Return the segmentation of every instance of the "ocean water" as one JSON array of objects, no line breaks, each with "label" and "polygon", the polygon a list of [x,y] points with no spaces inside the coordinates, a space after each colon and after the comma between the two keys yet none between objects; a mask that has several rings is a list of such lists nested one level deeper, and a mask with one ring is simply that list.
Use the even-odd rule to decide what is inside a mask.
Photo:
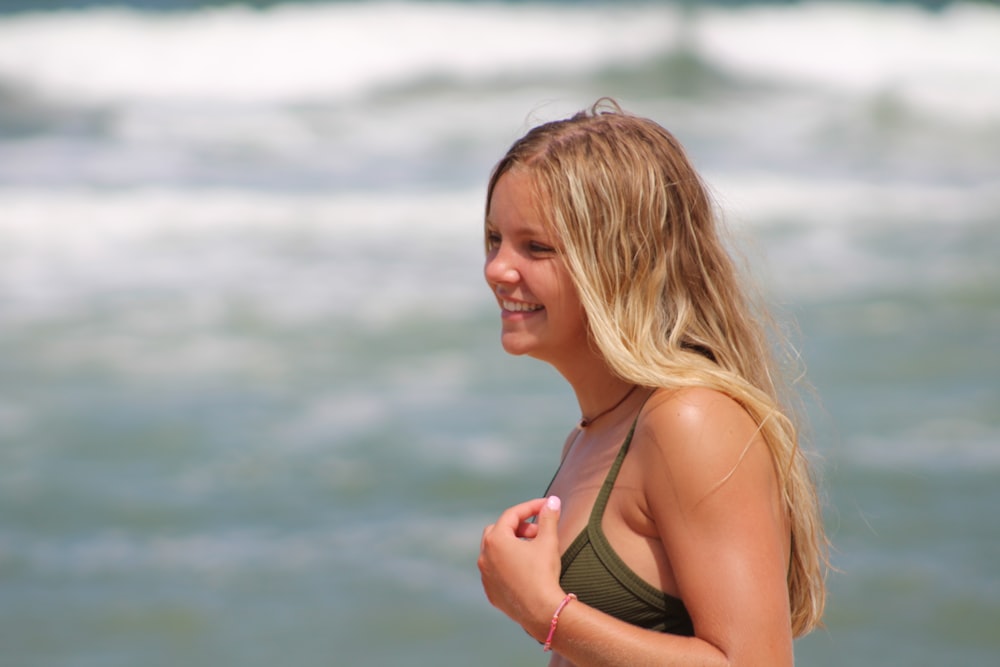
[{"label": "ocean water", "polygon": [[19,3],[0,15],[0,666],[7,667],[337,665],[544,665],[538,646],[485,601],[475,565],[480,531],[502,508],[542,492],[577,413],[570,390],[548,367],[500,351],[497,314],[481,279],[483,186],[492,163],[532,124],[568,114],[605,94],[674,130],[710,183],[729,227],[780,313],[794,320],[815,396],[809,399],[810,440],[822,477],[834,562],[826,627],[796,643],[799,665],[907,667],[995,664],[1000,657],[1000,244],[1000,10],[993,4],[822,3],[705,5],[687,13],[674,4],[393,2],[250,4],[158,3]]}]

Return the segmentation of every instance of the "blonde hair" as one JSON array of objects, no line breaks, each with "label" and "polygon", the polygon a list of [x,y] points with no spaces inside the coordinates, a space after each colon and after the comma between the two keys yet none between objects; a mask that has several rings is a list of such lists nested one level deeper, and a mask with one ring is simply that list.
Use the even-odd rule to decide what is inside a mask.
[{"label": "blonde hair", "polygon": [[492,172],[487,191],[487,208],[499,177],[514,168],[530,173],[545,221],[554,231],[584,307],[592,340],[613,371],[626,381],[649,387],[675,388],[697,386],[713,388],[735,398],[754,419],[774,461],[791,527],[792,546],[788,584],[793,634],[801,636],[820,624],[825,604],[826,540],[815,486],[808,462],[799,447],[795,421],[784,403],[781,374],[771,347],[766,314],[749,296],[719,233],[713,206],[705,187],[678,141],[658,123],[623,112],[613,100],[605,99],[570,118],[537,126],[516,142]]}]

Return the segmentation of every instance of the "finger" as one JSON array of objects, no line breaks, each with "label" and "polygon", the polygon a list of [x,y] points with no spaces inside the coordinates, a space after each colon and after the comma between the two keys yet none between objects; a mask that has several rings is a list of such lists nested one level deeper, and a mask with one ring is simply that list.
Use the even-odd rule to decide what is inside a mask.
[{"label": "finger", "polygon": [[538,525],[534,522],[526,521],[521,523],[515,535],[520,538],[529,539],[536,537],[538,530]]},{"label": "finger", "polygon": [[537,522],[537,536],[556,538],[557,534],[558,523],[561,511],[561,499],[557,496],[548,496],[539,511]]},{"label": "finger", "polygon": [[511,532],[516,533],[523,522],[532,517],[537,516],[545,502],[545,498],[537,498],[519,504],[507,509],[501,514],[494,527],[501,528],[505,528]]}]

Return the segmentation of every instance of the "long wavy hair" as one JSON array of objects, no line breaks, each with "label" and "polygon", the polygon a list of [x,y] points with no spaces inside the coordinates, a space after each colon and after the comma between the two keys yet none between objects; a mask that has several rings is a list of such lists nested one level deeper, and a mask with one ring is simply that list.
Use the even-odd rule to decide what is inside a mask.
[{"label": "long wavy hair", "polygon": [[776,349],[788,349],[765,310],[749,292],[720,235],[712,200],[678,140],[656,122],[623,112],[615,101],[605,98],[573,117],[540,125],[516,141],[492,172],[487,191],[487,210],[499,177],[515,167],[530,174],[545,223],[551,226],[584,307],[592,342],[618,377],[651,388],[709,387],[733,397],[753,417],[774,461],[791,527],[792,548],[788,584],[793,634],[799,637],[821,624],[826,595],[827,545],[816,488],[807,459],[801,450],[785,364],[779,364]]}]

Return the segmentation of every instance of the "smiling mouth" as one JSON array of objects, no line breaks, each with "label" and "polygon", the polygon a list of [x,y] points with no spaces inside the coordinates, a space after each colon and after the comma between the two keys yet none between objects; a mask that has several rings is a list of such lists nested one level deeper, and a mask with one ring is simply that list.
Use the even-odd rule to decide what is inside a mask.
[{"label": "smiling mouth", "polygon": [[535,304],[531,304],[520,302],[516,302],[501,300],[501,305],[504,310],[515,312],[535,312],[543,309],[543,306]]}]

